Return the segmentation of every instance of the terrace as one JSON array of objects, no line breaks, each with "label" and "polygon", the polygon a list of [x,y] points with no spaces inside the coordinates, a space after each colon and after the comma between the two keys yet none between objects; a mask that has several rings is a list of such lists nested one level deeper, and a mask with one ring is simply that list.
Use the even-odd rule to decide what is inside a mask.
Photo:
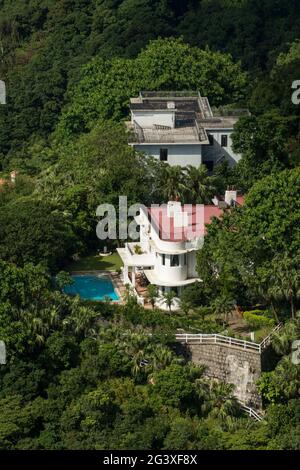
[{"label": "terrace", "polygon": [[127,123],[127,127],[135,133],[135,141],[131,144],[199,144],[208,145],[209,141],[206,129],[232,129],[240,117],[249,115],[248,109],[234,109],[227,107],[211,108],[207,97],[202,97],[200,93],[191,91],[176,92],[172,91],[168,92],[144,92],[140,93],[138,97],[131,99],[131,109],[132,117],[131,122]]},{"label": "terrace", "polygon": [[190,124],[186,123],[181,125],[176,123],[175,127],[173,128],[167,126],[155,125],[151,127],[142,127],[135,121],[132,123],[128,123],[128,129],[133,130],[138,143],[161,143],[168,144],[185,143],[198,144],[200,143],[205,144],[209,143],[208,137],[205,130],[199,125],[198,121],[194,119]]}]

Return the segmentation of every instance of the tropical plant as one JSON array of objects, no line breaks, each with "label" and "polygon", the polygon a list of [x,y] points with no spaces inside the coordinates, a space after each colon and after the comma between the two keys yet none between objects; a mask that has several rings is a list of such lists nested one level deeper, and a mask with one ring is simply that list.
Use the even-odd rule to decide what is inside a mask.
[{"label": "tropical plant", "polygon": [[175,292],[171,290],[166,292],[163,295],[164,300],[166,304],[169,309],[170,313],[172,309],[172,307],[174,304],[174,300],[176,296]]},{"label": "tropical plant", "polygon": [[185,185],[183,170],[181,166],[172,166],[165,164],[162,170],[162,176],[161,176],[163,183],[163,194],[167,201],[183,200],[184,194],[186,190],[186,183]]},{"label": "tropical plant", "polygon": [[211,304],[211,307],[217,317],[222,317],[223,321],[224,326],[228,321],[228,317],[229,315],[233,310],[236,304],[236,302],[231,298],[226,295],[223,294],[215,298]]},{"label": "tropical plant", "polygon": [[212,198],[216,195],[217,191],[217,182],[216,177],[208,175],[207,167],[203,164],[202,164],[197,168],[191,165],[188,165],[185,170],[186,175],[187,179],[185,182],[187,188],[186,193],[185,199],[187,203],[196,204],[212,204]]},{"label": "tropical plant", "polygon": [[156,299],[157,299],[159,294],[157,286],[153,284],[149,284],[147,287],[147,295],[148,299],[150,302],[152,306],[153,309],[155,306]]},{"label": "tropical plant", "polygon": [[299,264],[300,260],[299,257],[292,257],[286,253],[284,254],[279,254],[274,257],[273,264],[274,268],[273,287],[269,290],[276,300],[286,299],[290,304],[292,319],[295,320],[296,316],[296,304],[300,297],[300,273]]},{"label": "tropical plant", "polygon": [[229,384],[213,381],[200,380],[198,383],[200,389],[199,392],[203,398],[204,402],[201,408],[203,413],[207,415],[207,414],[214,418],[218,418],[225,422],[230,422],[233,417],[239,415],[239,405],[235,396],[233,395],[234,387],[232,384]]}]

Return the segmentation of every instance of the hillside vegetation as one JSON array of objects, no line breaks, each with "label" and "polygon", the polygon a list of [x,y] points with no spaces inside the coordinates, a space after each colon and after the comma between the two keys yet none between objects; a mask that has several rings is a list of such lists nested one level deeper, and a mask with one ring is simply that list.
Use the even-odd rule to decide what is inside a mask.
[{"label": "hillside vegetation", "polygon": [[[0,0],[0,78],[7,84],[7,104],[0,107],[0,233],[0,339],[6,342],[8,363],[0,366],[0,449],[282,449],[300,449],[299,413],[300,366],[292,360],[292,343],[299,338],[300,282],[300,130],[299,125],[300,107],[291,102],[292,82],[300,79],[300,2],[296,0]],[[62,294],[62,289],[70,280],[67,274],[75,255],[82,257],[103,248],[96,236],[96,207],[103,202],[118,205],[118,195],[127,195],[129,203],[162,203],[172,194],[201,203],[211,201],[212,191],[222,193],[229,184],[244,191],[246,204],[211,223],[203,247],[197,254],[198,270],[203,282],[185,289],[179,313],[142,309],[128,291],[124,305],[85,302]],[[212,176],[203,165],[193,171],[168,166],[129,148],[124,122],[128,118],[129,98],[142,90],[199,89],[216,106],[247,106],[252,114],[239,120],[233,136],[235,150],[243,156],[233,170],[225,164],[217,165]],[[178,352],[173,333],[179,328],[194,332],[224,332],[231,310],[243,306],[252,328],[283,322],[283,330],[272,339],[277,363],[271,372],[263,373],[259,383],[265,410],[265,422],[257,423],[244,416],[235,399],[232,386],[207,381],[202,367],[190,366]],[[15,183],[9,181],[9,171],[18,170]],[[108,247],[112,252],[120,241],[111,241]]]}]

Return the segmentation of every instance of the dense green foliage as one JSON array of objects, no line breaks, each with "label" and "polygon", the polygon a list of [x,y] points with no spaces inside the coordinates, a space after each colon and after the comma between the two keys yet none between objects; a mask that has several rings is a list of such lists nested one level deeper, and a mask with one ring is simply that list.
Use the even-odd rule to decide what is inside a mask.
[{"label": "dense green foliage", "polygon": [[[299,183],[300,169],[286,170],[274,176],[269,176],[256,183],[248,193],[245,206],[235,211],[227,213],[222,219],[214,221],[208,228],[208,234],[203,249],[199,251],[198,265],[200,274],[209,286],[214,285],[215,292],[235,298],[238,305],[258,301],[271,302],[273,310],[282,309],[284,302],[290,303],[290,307],[285,307],[293,317],[295,313],[295,304],[299,298],[299,248],[300,240],[299,223],[300,211],[298,195],[300,190]],[[220,274],[217,280],[215,276],[216,269]]]},{"label": "dense green foliage", "polygon": [[[91,0],[19,0],[14,2],[2,0],[0,4],[0,75],[7,83],[9,94],[7,106],[0,109],[0,156],[18,150],[24,155],[24,147],[35,144],[37,139],[48,140],[49,134],[55,129],[62,107],[69,102],[69,88],[73,97],[74,90],[86,91],[83,86],[91,79],[88,74],[98,71],[99,77],[94,77],[96,83],[104,77],[103,92],[89,90],[89,101],[107,115],[117,115],[126,109],[129,93],[138,92],[141,87],[199,87],[201,91],[210,93],[212,101],[219,103],[235,100],[240,95],[241,75],[234,66],[230,66],[230,56],[221,56],[220,52],[233,55],[234,61],[241,61],[244,68],[257,77],[263,72],[254,91],[254,104],[264,110],[271,105],[279,105],[278,100],[284,88],[285,104],[283,108],[290,107],[290,77],[296,80],[299,63],[295,53],[289,54],[289,60],[276,62],[278,55],[287,51],[290,43],[299,37],[299,15],[298,0],[263,0],[259,2],[252,0],[193,0],[186,2],[175,0]],[[185,42],[199,48],[188,51],[188,46],[182,46],[163,62],[166,67],[162,74],[160,67],[163,51],[172,46],[172,42],[161,48],[162,55],[154,45],[138,59],[130,61],[125,59],[135,58],[151,39],[182,36]],[[76,115],[77,97],[72,107],[74,119],[69,125],[77,127],[82,120],[94,119],[93,111],[86,117]],[[105,96],[104,103],[95,100],[108,90],[111,99]],[[267,74],[274,67],[271,80]],[[177,60],[183,64],[177,69]],[[175,76],[171,78],[176,64]],[[89,65],[81,71],[83,64]],[[194,58],[200,58],[196,64]],[[81,85],[77,82],[82,78]]]},{"label": "dense green foliage", "polygon": [[[8,363],[0,366],[0,449],[299,449],[299,366],[292,361],[292,343],[299,338],[300,279],[300,234],[299,107],[291,102],[291,83],[300,78],[300,13],[298,0],[56,0],[0,0],[0,79],[7,81],[7,105],[0,107],[0,171],[7,183],[0,185],[0,339],[6,342]],[[198,252],[198,271],[203,281],[186,288],[182,296],[180,312],[172,312],[173,292],[165,295],[169,313],[154,308],[157,293],[153,286],[147,290],[152,309],[141,308],[129,291],[124,305],[84,302],[60,293],[69,278],[64,271],[53,278],[73,258],[103,248],[95,235],[97,206],[102,203],[118,204],[118,196],[126,195],[129,203],[151,204],[178,197],[184,202],[209,203],[216,192],[222,193],[228,184],[247,192],[245,206],[230,210],[209,226],[203,249]],[[214,106],[248,106],[253,114],[238,121],[233,137],[235,149],[243,156],[235,169],[221,163],[210,176],[205,167],[172,167],[137,153],[129,145],[124,123],[128,117],[129,98],[142,90],[199,89]],[[245,308],[244,318],[252,329],[260,329],[284,321],[283,331],[272,339],[279,363],[270,371],[262,374],[259,384],[265,407],[265,423],[256,423],[243,415],[235,399],[232,386],[205,379],[203,367],[193,367],[183,357],[173,337],[177,329],[207,333],[224,332],[230,315],[237,306]],[[8,180],[11,169],[19,170],[15,182]],[[108,248],[115,249],[118,240]]]},{"label": "dense green foliage", "polygon": [[[211,383],[203,377],[203,368],[191,366],[176,354],[172,336],[162,334],[165,326],[136,327],[126,319],[127,311],[135,310],[135,317],[140,307],[130,304],[119,308],[113,325],[104,320],[117,313],[108,305],[98,305],[97,312],[75,299],[68,298],[56,291],[49,291],[49,279],[42,268],[29,265],[20,268],[1,262],[0,291],[1,295],[0,336],[6,340],[10,359],[9,364],[0,368],[0,389],[1,417],[0,421],[1,449],[225,449],[248,448],[297,448],[297,441],[293,439],[292,444],[280,439],[285,431],[292,433],[297,425],[299,403],[295,400],[288,403],[289,422],[281,410],[282,405],[272,405],[267,425],[258,425],[242,416],[229,385]],[[16,289],[20,297],[15,298]]]},{"label": "dense green foliage", "polygon": [[68,97],[70,102],[62,116],[59,129],[63,136],[91,129],[99,119],[108,119],[119,120],[129,113],[129,98],[137,95],[142,90],[194,90],[201,89],[202,94],[210,96],[211,102],[216,105],[225,103],[229,95],[232,102],[238,101],[244,96],[246,80],[238,65],[234,64],[230,56],[215,52],[193,48],[185,44],[180,40],[169,39],[152,41],[135,59],[126,59],[114,58],[110,60],[106,60],[100,57],[92,61],[89,65],[82,69],[82,75],[74,87],[69,90]]}]

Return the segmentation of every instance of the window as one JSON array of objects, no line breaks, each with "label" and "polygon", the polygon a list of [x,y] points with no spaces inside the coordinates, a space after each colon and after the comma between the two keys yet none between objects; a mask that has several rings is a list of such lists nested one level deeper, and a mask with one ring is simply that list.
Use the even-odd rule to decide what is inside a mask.
[{"label": "window", "polygon": [[160,161],[168,161],[168,149],[160,149]]},{"label": "window", "polygon": [[163,254],[162,257],[162,265],[165,265],[165,254]]},{"label": "window", "polygon": [[171,267],[175,267],[179,266],[179,256],[177,255],[171,255]]},{"label": "window", "polygon": [[214,138],[212,134],[208,134],[209,145],[212,145],[210,146],[214,145]]},{"label": "window", "polygon": [[228,145],[228,136],[226,135],[221,135],[221,146],[223,147],[227,147]]}]

